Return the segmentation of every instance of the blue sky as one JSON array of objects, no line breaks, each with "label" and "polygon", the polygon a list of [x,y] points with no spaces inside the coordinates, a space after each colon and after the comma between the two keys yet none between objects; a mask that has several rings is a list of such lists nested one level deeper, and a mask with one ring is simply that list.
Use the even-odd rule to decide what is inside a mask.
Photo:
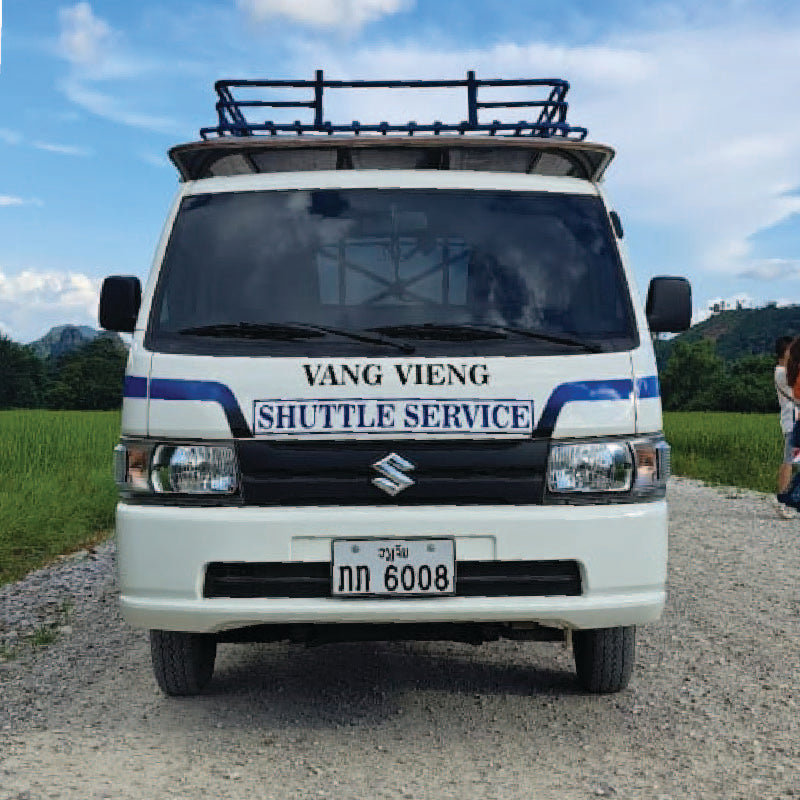
[{"label": "blue sky", "polygon": [[[212,81],[221,77],[311,77],[318,66],[331,78],[457,78],[474,68],[480,77],[564,77],[571,81],[570,120],[589,128],[589,138],[614,145],[618,152],[605,186],[625,225],[627,242],[642,291],[653,274],[686,274],[692,281],[698,318],[713,300],[742,298],[747,304],[800,303],[800,5],[794,2],[696,2],[640,3],[633,0],[526,2],[486,0],[203,0],[69,2],[4,0],[0,76],[0,331],[27,342],[62,322],[96,324],[97,295],[102,277],[113,273],[146,276],[165,213],[177,186],[177,174],[164,155],[171,145],[196,138],[198,128],[214,121]],[[339,95],[326,106],[333,121],[464,119],[461,93],[394,98]]]}]

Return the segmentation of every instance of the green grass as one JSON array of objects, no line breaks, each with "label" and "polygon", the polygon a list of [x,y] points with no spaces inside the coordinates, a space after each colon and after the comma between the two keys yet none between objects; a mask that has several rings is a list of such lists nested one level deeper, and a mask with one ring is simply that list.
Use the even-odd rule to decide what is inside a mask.
[{"label": "green grass", "polygon": [[747,414],[716,412],[670,412],[664,414],[665,435],[672,448],[672,470],[674,474],[699,479],[711,484],[735,486],[773,493],[776,491],[777,473],[783,454],[783,442],[777,414]]},{"label": "green grass", "polygon": [[51,644],[58,638],[58,634],[54,629],[42,626],[35,630],[31,639],[31,643],[35,646],[45,646]]},{"label": "green grass", "polygon": [[0,584],[17,579],[61,554],[73,551],[102,539],[112,527],[117,494],[112,475],[112,453],[119,436],[120,412],[84,412],[21,410],[17,411],[0,411]]}]

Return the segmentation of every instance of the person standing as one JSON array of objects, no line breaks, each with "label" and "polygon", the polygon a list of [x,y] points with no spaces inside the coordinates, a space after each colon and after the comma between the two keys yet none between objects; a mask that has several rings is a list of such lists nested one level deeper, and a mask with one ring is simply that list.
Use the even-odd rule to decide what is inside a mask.
[{"label": "person standing", "polygon": [[[799,349],[793,337],[783,335],[775,341],[775,350],[777,361],[774,374],[774,380],[780,408],[780,425],[784,440],[783,459],[778,472],[777,498],[780,504],[779,511],[784,509],[782,496],[787,490],[791,481],[794,450],[793,443],[793,432],[797,417],[797,401],[793,389],[798,377],[796,356],[792,357]],[[792,361],[791,366],[787,373],[787,365]]]}]

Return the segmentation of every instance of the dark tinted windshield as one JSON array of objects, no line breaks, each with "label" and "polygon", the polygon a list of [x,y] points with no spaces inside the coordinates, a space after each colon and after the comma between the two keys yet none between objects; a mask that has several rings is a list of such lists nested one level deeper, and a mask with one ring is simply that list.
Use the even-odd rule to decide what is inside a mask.
[{"label": "dark tinted windshield", "polygon": [[[603,205],[597,197],[559,194],[429,190],[316,190],[225,193],[193,196],[183,201],[169,242],[151,314],[148,344],[156,349],[178,352],[263,352],[290,354],[389,352],[388,339],[413,345],[417,353],[454,352],[497,354],[577,352],[569,341],[594,343],[607,350],[628,348],[636,342],[627,290]],[[555,334],[549,339],[524,336],[524,331]]]}]

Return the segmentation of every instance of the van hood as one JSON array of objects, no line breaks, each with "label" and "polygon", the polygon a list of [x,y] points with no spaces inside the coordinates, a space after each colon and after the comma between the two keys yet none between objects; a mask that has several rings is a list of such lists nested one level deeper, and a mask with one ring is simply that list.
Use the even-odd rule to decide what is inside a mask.
[{"label": "van hood", "polygon": [[655,374],[635,376],[629,352],[526,357],[356,358],[257,358],[146,354],[140,351],[130,359],[124,390],[123,433],[175,438],[356,439],[485,439],[528,438],[532,436],[573,437],[636,434],[637,403],[645,399],[658,400],[658,381]]}]

